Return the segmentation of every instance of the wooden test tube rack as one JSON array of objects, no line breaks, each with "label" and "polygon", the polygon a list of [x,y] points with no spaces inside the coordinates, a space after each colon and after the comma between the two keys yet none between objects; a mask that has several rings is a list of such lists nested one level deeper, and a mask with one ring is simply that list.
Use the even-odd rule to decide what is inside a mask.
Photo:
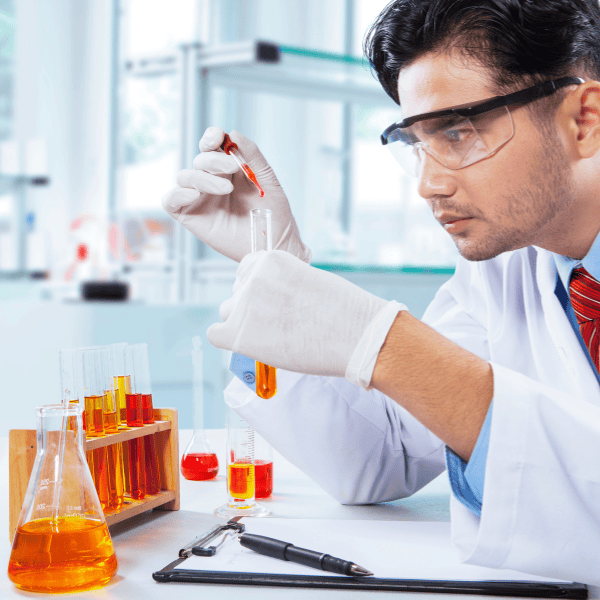
[{"label": "wooden test tube rack", "polygon": [[[84,450],[87,451],[123,442],[140,437],[155,434],[162,490],[156,495],[148,495],[139,501],[126,496],[124,506],[116,511],[105,511],[105,519],[109,526],[153,509],[166,510],[179,510],[180,500],[178,424],[177,410],[165,408],[154,408],[155,423],[127,429],[114,434],[84,440]],[[10,430],[9,435],[9,538],[12,543],[37,452],[37,430]],[[124,464],[125,470],[129,466]]]}]

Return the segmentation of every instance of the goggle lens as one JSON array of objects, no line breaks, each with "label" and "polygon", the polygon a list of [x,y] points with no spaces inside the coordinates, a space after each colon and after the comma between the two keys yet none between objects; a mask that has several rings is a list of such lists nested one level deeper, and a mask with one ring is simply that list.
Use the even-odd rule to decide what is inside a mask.
[{"label": "goggle lens", "polygon": [[510,112],[506,106],[468,118],[455,115],[444,118],[425,119],[405,128],[394,128],[387,135],[387,146],[394,157],[409,175],[417,177],[422,152],[426,153],[448,169],[459,170],[482,160],[494,154],[514,136],[514,126]]}]

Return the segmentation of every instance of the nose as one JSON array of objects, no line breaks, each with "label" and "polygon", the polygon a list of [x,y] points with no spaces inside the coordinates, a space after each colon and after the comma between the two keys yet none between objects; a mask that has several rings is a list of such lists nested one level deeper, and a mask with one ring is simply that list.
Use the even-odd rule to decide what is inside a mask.
[{"label": "nose", "polygon": [[452,196],[456,191],[456,185],[453,174],[453,171],[444,166],[436,159],[420,148],[419,153],[419,161],[417,173],[418,181],[418,194],[426,200],[430,200],[435,197],[444,196]]}]

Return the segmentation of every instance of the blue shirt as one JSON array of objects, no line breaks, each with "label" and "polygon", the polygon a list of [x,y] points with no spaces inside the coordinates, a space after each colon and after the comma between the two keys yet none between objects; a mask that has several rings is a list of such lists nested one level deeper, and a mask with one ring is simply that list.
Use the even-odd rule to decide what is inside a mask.
[{"label": "blue shirt", "polygon": [[[492,401],[473,452],[468,463],[463,460],[450,449],[446,447],[446,454],[448,470],[452,492],[458,500],[475,514],[481,517],[485,471],[490,435],[493,402]],[[567,315],[572,326],[583,348],[594,373],[600,385],[600,375],[594,365],[581,334],[577,320],[571,304],[568,291],[570,279],[573,269],[583,266],[594,278],[600,281],[600,233],[595,240],[587,255],[581,260],[573,259],[557,254],[553,254],[557,270],[555,293]]]}]

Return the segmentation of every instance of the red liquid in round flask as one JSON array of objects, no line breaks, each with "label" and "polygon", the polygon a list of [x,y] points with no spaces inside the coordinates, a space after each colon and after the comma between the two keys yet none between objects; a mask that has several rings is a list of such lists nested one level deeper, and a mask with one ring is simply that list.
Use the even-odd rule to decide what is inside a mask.
[{"label": "red liquid in round flask", "polygon": [[200,336],[195,336],[192,341],[193,390],[194,394],[194,430],[192,438],[185,450],[181,462],[181,473],[187,480],[200,481],[209,480],[216,477],[219,469],[218,459],[214,450],[206,438],[203,426],[203,382],[202,371],[203,353],[201,347],[201,340]]},{"label": "red liquid in round flask", "polygon": [[181,463],[181,470],[182,474],[186,479],[195,481],[208,480],[215,478],[219,469],[218,459],[215,453],[191,452],[183,455]]}]

